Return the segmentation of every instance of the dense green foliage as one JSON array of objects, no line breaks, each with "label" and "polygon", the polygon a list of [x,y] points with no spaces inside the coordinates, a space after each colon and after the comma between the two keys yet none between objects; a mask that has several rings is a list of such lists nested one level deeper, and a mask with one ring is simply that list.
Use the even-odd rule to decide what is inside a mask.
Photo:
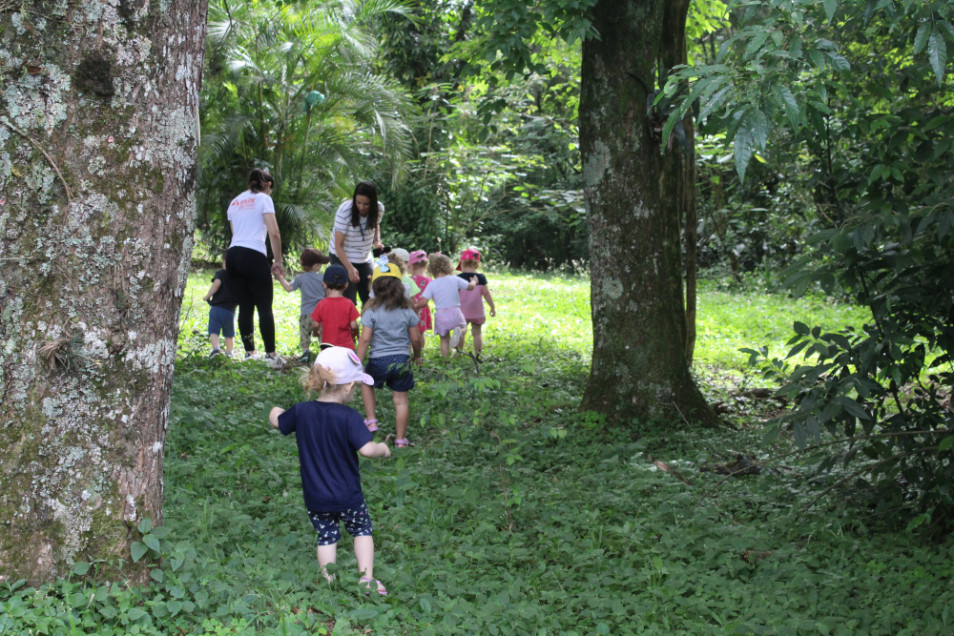
[{"label": "dense green foliage", "polygon": [[[86,583],[101,564],[76,563],[73,576],[36,590],[8,580],[0,585],[0,633],[67,634],[239,634],[752,633],[911,634],[947,632],[954,628],[953,543],[923,545],[918,536],[869,519],[856,506],[814,501],[816,490],[837,478],[816,474],[784,435],[771,450],[759,447],[766,404],[751,397],[742,344],[770,340],[781,351],[790,315],[834,325],[864,320],[864,314],[822,297],[795,302],[770,294],[703,286],[699,357],[714,398],[723,400],[737,429],[705,430],[676,426],[609,429],[598,417],[575,411],[589,359],[588,284],[584,279],[489,272],[500,312],[487,326],[487,359],[478,370],[467,356],[441,364],[432,337],[412,397],[411,448],[385,460],[362,460],[363,481],[376,529],[376,575],[389,586],[390,596],[368,598],[357,587],[349,538],[342,541],[336,585],[323,583],[314,558],[314,534],[303,510],[294,441],[267,428],[269,407],[303,399],[295,368],[276,373],[259,364],[205,358],[204,303],[207,275],[194,275],[187,290],[166,453],[166,520],[161,529],[143,521],[133,555],[154,563],[151,585],[129,590],[121,583]],[[277,291],[280,353],[295,354],[298,295]],[[761,474],[728,478],[715,472],[739,453],[762,465]],[[381,401],[385,434],[392,431],[393,415],[386,394]]]},{"label": "dense green foliage", "polygon": [[[740,189],[733,196],[740,209],[790,207],[789,219],[809,233],[782,240],[780,222],[763,255],[786,254],[786,244],[804,237],[809,249],[792,264],[787,282],[798,293],[813,288],[845,296],[870,310],[872,318],[863,328],[828,331],[800,323],[791,342],[793,354],[805,352],[815,361],[789,368],[779,358],[765,368],[776,377],[788,375],[782,393],[796,400],[798,408],[783,419],[806,445],[826,431],[849,441],[832,447],[822,465],[864,456],[878,460],[851,473],[859,487],[871,490],[872,502],[880,511],[893,511],[916,498],[923,514],[917,521],[933,520],[940,530],[954,525],[954,473],[951,468],[952,414],[949,405],[954,375],[954,296],[946,279],[954,263],[954,190],[949,159],[954,137],[954,112],[947,45],[954,42],[954,7],[946,1],[734,2],[730,29],[713,60],[680,71],[669,92],[680,104],[675,113],[696,109],[703,131],[722,134],[732,145],[739,181],[745,179],[756,156],[777,176],[756,173],[758,183],[776,182],[765,197],[753,198]],[[737,213],[733,220],[743,227],[715,233],[737,239],[756,226]],[[708,189],[721,195],[723,174],[713,174]],[[671,92],[691,81],[687,95]],[[764,354],[753,351],[753,362],[763,361]]]},{"label": "dense green foliage", "polygon": [[388,177],[401,173],[410,142],[406,122],[412,109],[408,96],[392,78],[374,72],[377,45],[369,30],[375,20],[403,12],[401,3],[389,1],[359,2],[344,0],[314,3],[309,6],[277,6],[267,2],[214,2],[210,3],[207,55],[201,110],[203,135],[200,151],[197,228],[202,242],[213,255],[228,244],[227,204],[245,188],[247,174],[252,167],[267,167],[277,179],[273,194],[278,222],[285,246],[304,247],[326,241],[332,214],[341,200],[351,196],[355,181],[367,178],[373,170]]}]

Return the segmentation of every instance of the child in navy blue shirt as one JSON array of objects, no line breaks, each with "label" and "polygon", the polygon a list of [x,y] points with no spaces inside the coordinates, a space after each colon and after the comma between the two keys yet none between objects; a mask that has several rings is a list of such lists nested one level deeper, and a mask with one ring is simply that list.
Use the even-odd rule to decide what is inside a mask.
[{"label": "child in navy blue shirt", "polygon": [[327,572],[327,564],[336,562],[337,544],[340,538],[339,522],[343,521],[346,529],[354,538],[354,549],[363,588],[369,593],[372,589],[382,596],[387,594],[386,588],[373,577],[374,548],[371,519],[362,492],[359,473],[358,454],[367,457],[390,457],[390,449],[385,443],[375,443],[360,414],[345,404],[351,399],[355,383],[373,384],[373,379],[364,373],[361,363],[354,351],[340,347],[330,347],[320,352],[314,365],[303,379],[305,390],[319,392],[317,400],[301,402],[286,410],[274,406],[269,415],[270,424],[286,435],[295,432],[297,441],[304,498],[310,519],[318,535],[317,556],[323,575],[330,582],[334,578]]},{"label": "child in navy blue shirt", "polygon": [[204,299],[210,306],[208,330],[209,338],[212,350],[209,356],[211,358],[221,354],[219,337],[220,331],[225,341],[226,355],[231,356],[234,346],[234,319],[238,298],[228,273],[224,268],[215,273],[212,280],[212,284]]}]

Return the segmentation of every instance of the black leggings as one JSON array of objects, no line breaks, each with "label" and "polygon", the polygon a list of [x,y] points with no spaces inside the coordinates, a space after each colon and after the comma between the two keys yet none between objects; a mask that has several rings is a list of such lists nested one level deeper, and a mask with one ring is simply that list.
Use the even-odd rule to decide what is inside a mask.
[{"label": "black leggings", "polygon": [[[365,263],[351,263],[359,273],[359,282],[356,284],[349,279],[349,283],[343,295],[351,300],[357,305],[357,297],[360,296],[362,307],[369,297],[370,293],[371,278],[373,271],[374,263],[369,261]],[[342,261],[335,255],[331,253],[330,258],[332,264],[342,264]]]},{"label": "black leggings", "polygon": [[259,326],[266,353],[275,352],[275,325],[272,311],[273,293],[273,285],[270,267],[266,256],[255,250],[242,247],[231,247],[226,254],[226,269],[234,283],[236,293],[239,300],[238,325],[245,351],[250,352],[255,350],[253,327],[253,312],[257,308],[259,316]]}]

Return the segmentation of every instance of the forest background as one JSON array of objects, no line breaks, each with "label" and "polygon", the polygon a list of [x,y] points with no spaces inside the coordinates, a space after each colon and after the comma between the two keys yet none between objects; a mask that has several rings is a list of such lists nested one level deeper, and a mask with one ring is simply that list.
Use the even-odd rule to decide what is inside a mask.
[{"label": "forest background", "polygon": [[[951,111],[948,48],[954,41],[953,8],[942,2],[795,2],[692,2],[688,24],[689,68],[659,70],[640,107],[650,116],[662,150],[691,155],[697,170],[698,219],[683,226],[685,254],[697,253],[705,278],[737,291],[805,294],[862,309],[862,317],[844,325],[798,317],[785,353],[751,342],[746,354],[769,388],[790,405],[768,431],[797,450],[809,450],[807,465],[835,472],[828,479],[797,473],[819,488],[812,496],[852,503],[848,521],[833,521],[833,536],[851,539],[873,531],[918,556],[895,578],[898,556],[870,559],[861,570],[925,593],[905,610],[932,608],[927,617],[876,614],[874,631],[895,632],[949,623],[949,576],[926,567],[910,541],[938,540],[945,555],[952,508],[950,393],[954,314],[947,276],[951,263]],[[224,210],[253,164],[270,168],[278,181],[275,200],[287,254],[326,243],[331,213],[360,177],[375,180],[389,209],[385,225],[387,243],[451,253],[474,244],[497,266],[587,275],[589,267],[578,128],[580,39],[594,35],[582,16],[592,1],[532,4],[552,28],[527,31],[527,2],[211,2],[203,89],[196,258],[213,264],[228,241]],[[195,560],[188,547],[162,544],[167,533],[143,524],[132,557],[153,560],[154,598],[64,580],[40,594],[7,583],[5,612],[36,604],[25,616],[47,625],[105,624],[148,631],[184,612],[208,608],[207,578],[177,569]],[[435,606],[445,623],[474,613],[456,608],[461,596],[418,596],[411,615],[352,605],[302,609],[222,588],[224,575],[217,576],[219,617],[198,612],[208,633],[270,629],[278,621],[344,631],[353,623],[391,629],[398,618],[450,634],[454,625],[434,627]],[[690,597],[691,574],[672,586],[667,553],[647,554],[647,567],[621,576],[612,590],[646,580],[664,612],[647,625],[715,625],[738,631],[799,623],[789,615],[751,619],[732,597],[715,613],[675,600]],[[768,551],[741,544],[728,548],[726,565],[744,570],[739,579],[785,574]],[[532,469],[534,463],[515,450],[527,441],[520,432],[477,427],[462,438],[496,439],[502,466]],[[620,631],[625,610],[583,595],[593,610],[579,626],[597,632]],[[854,590],[857,614],[814,620],[802,627],[835,631],[856,629],[874,592]],[[431,390],[440,396],[492,387],[490,377],[470,383],[436,381]],[[501,469],[501,514],[508,519],[523,496]],[[505,608],[523,582],[514,580],[485,594],[498,595],[490,607]],[[624,554],[622,546],[585,536],[597,557]],[[206,369],[193,359],[180,365],[182,388]],[[630,428],[670,452],[673,447],[650,436],[662,423],[646,422]],[[392,477],[396,496],[413,489],[399,469]],[[72,573],[81,579],[104,564],[79,562]],[[682,527],[683,518],[665,512],[654,522]],[[802,549],[814,535],[799,529],[792,545]],[[532,582],[544,597],[550,579],[541,575]],[[567,437],[557,426],[547,429],[553,444]],[[589,428],[601,428],[599,415],[583,413]],[[752,517],[763,520],[778,510],[768,504]],[[672,464],[651,464],[682,482]],[[736,386],[732,401],[758,396]],[[691,113],[696,128],[694,144],[685,123]],[[560,378],[572,364],[550,363]],[[511,561],[522,546],[508,545]],[[581,540],[576,527],[566,539]]]}]

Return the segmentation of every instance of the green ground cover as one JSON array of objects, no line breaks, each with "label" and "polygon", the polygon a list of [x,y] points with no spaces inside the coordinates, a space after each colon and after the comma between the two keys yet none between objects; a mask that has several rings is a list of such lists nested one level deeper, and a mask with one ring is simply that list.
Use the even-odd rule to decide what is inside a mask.
[{"label": "green ground cover", "polygon": [[[303,509],[294,441],[267,428],[267,411],[303,399],[296,367],[271,372],[261,363],[206,358],[204,294],[210,274],[194,274],[187,289],[166,451],[165,526],[146,532],[141,557],[156,561],[152,585],[136,590],[84,582],[96,564],[78,564],[75,576],[37,590],[11,583],[0,587],[0,633],[147,634],[626,634],[645,633],[898,634],[949,633],[954,627],[954,542],[927,544],[919,537],[869,517],[840,497],[814,500],[831,477],[817,476],[784,435],[772,448],[761,445],[767,402],[726,413],[734,428],[703,430],[675,421],[614,429],[575,408],[585,382],[590,351],[588,284],[581,278],[489,273],[499,313],[486,329],[485,362],[478,367],[466,356],[443,363],[431,337],[412,399],[411,447],[385,460],[362,460],[364,490],[375,523],[376,575],[389,586],[390,596],[369,598],[360,593],[349,539],[342,541],[336,585],[321,580],[314,556],[314,535]],[[707,283],[701,293],[697,369],[711,396],[732,396],[749,377],[740,348],[765,345],[781,355],[793,320],[833,327],[864,320],[863,313],[822,298],[798,302],[766,293],[725,291]],[[276,289],[280,354],[297,357],[297,296]],[[716,470],[741,452],[762,468],[760,474],[726,478]],[[382,434],[393,432],[393,414],[386,390],[379,397]]]}]

